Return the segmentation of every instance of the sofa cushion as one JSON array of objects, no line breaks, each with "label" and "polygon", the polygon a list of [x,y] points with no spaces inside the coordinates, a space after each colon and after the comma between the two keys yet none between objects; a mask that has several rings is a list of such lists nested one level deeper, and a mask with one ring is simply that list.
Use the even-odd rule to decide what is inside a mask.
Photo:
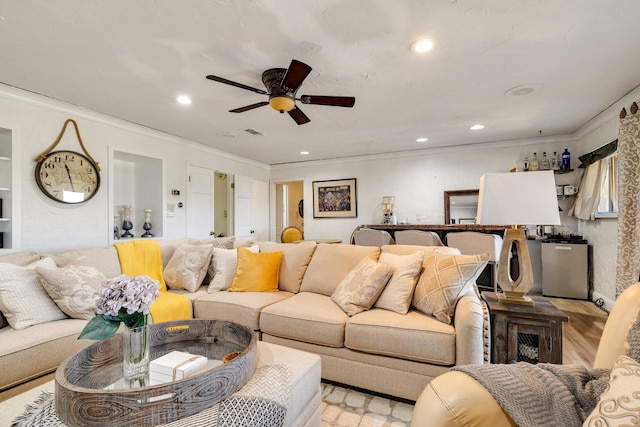
[{"label": "sofa cushion", "polygon": [[391,266],[393,270],[393,275],[385,287],[381,295],[375,303],[375,307],[390,310],[404,315],[408,312],[415,287],[418,277],[421,271],[425,252],[417,251],[409,255],[397,255],[387,252],[382,252],[379,261],[382,264],[386,264]]},{"label": "sofa cushion", "polygon": [[436,252],[425,262],[426,266],[417,284],[412,304],[419,310],[426,314],[435,316],[439,320],[446,323],[451,323],[457,302],[460,297],[466,294],[475,283],[476,278],[480,275],[489,260],[489,254],[469,255],[453,255]]},{"label": "sofa cushion", "polygon": [[426,263],[431,261],[428,259],[436,253],[438,253],[458,255],[462,253],[456,248],[444,246],[429,246],[407,245],[386,245],[381,247],[381,253],[388,253],[398,255],[409,255],[418,251],[424,252],[423,267],[426,267]]},{"label": "sofa cushion", "polygon": [[0,263],[5,263],[18,265],[23,266],[30,264],[39,260],[42,257],[34,251],[23,251],[19,252],[11,253],[0,255]]},{"label": "sofa cushion", "polygon": [[[238,249],[226,249],[214,247],[211,265],[213,266],[213,273],[210,273],[212,277],[209,283],[208,292],[212,293],[227,290],[231,285],[236,272],[238,253],[237,254]],[[256,253],[260,250],[257,244],[246,248],[249,250]]]},{"label": "sofa cushion", "polygon": [[260,252],[275,252],[280,251],[283,253],[283,257],[280,268],[278,288],[281,290],[296,293],[300,291],[302,280],[316,248],[316,243],[311,241],[296,243],[289,243],[259,242]]},{"label": "sofa cushion", "polygon": [[374,304],[392,275],[393,271],[392,267],[388,265],[379,263],[367,257],[358,263],[354,269],[340,282],[330,299],[337,304],[344,312],[351,316],[368,309]]},{"label": "sofa cushion", "polygon": [[0,373],[0,391],[54,371],[62,361],[95,341],[84,339],[76,339],[87,323],[87,320],[71,319],[66,318],[58,321],[37,324],[23,330],[16,330],[12,328],[4,328],[0,330]]},{"label": "sofa cushion", "polygon": [[236,273],[233,279],[232,284],[228,291],[235,292],[273,292],[278,291],[278,280],[281,261],[283,256],[283,252],[259,253],[254,253],[247,248],[237,248],[238,254],[238,259]]},{"label": "sofa cushion", "polygon": [[275,336],[332,347],[344,347],[344,332],[345,324],[348,319],[347,314],[343,311],[327,296],[316,293],[306,292],[300,292],[290,298],[268,306],[263,309],[260,318],[260,328],[262,332]]},{"label": "sofa cushion", "polygon": [[172,289],[183,289],[192,292],[197,291],[204,279],[210,264],[211,260],[213,245],[209,244],[185,244],[178,247],[163,271],[163,276],[168,287]]},{"label": "sofa cushion", "polygon": [[58,267],[63,267],[69,264],[89,266],[96,268],[105,275],[108,279],[116,277],[122,274],[121,268],[117,252],[114,246],[99,248],[89,248],[68,250],[60,253],[56,253],[46,254],[46,256],[51,257],[55,262]]},{"label": "sofa cushion", "polygon": [[105,275],[93,267],[71,264],[60,268],[51,268],[35,267],[35,270],[39,277],[41,285],[53,300],[58,307],[68,316],[73,318],[89,320],[96,315],[96,303],[93,297],[98,288],[106,279]]},{"label": "sofa cushion", "polygon": [[266,307],[284,300],[293,296],[293,294],[285,291],[279,291],[277,292],[219,292],[208,294],[197,299],[193,302],[194,312],[194,317],[198,318],[231,321],[243,324],[255,330],[260,328],[259,322],[262,310]]},{"label": "sofa cushion", "polygon": [[352,270],[363,258],[368,257],[377,261],[380,254],[380,248],[367,246],[328,244],[318,244],[303,278],[300,292],[311,292],[328,296],[332,295],[338,285]]},{"label": "sofa cushion", "polygon": [[11,327],[15,329],[23,329],[36,324],[63,319],[67,317],[52,300],[40,283],[35,268],[39,266],[46,268],[55,268],[55,262],[50,258],[44,258],[26,266],[21,266],[5,263],[0,265],[0,310],[6,317]]},{"label": "sofa cushion", "polygon": [[368,311],[360,313],[350,318],[346,324],[345,341],[345,346],[354,350],[423,362],[449,366],[455,364],[456,358],[456,332],[453,326],[441,322],[431,316],[425,315],[415,310],[411,310],[405,315],[386,310],[374,308]]}]

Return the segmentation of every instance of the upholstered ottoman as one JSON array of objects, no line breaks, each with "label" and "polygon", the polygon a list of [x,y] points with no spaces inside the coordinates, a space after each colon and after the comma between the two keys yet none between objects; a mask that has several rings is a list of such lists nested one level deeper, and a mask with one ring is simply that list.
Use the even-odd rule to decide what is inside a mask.
[{"label": "upholstered ottoman", "polygon": [[[321,426],[322,407],[321,394],[321,369],[319,356],[309,353],[269,343],[258,342],[258,359],[257,368],[273,365],[287,366],[289,381],[289,393],[287,403],[287,410],[284,425],[289,426],[302,427]],[[0,404],[0,414],[2,414],[2,422],[10,423],[18,416],[24,413],[26,406],[37,400],[41,393],[45,391],[53,393],[55,388],[54,380],[42,385],[10,399]]]}]

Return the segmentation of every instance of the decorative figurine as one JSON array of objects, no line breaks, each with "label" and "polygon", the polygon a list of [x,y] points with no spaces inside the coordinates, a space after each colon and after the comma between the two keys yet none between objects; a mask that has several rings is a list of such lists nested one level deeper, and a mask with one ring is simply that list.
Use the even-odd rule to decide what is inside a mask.
[{"label": "decorative figurine", "polygon": [[131,213],[132,205],[123,205],[123,221],[122,228],[125,232],[120,236],[123,238],[129,238],[134,237],[130,231],[133,227],[131,219]]},{"label": "decorative figurine", "polygon": [[114,236],[113,236],[115,241],[116,240],[120,239],[119,233],[119,229],[118,225],[120,220],[120,215],[116,213],[115,215],[114,213],[114,226],[113,230]]},{"label": "decorative figurine", "polygon": [[146,238],[153,237],[153,234],[149,231],[152,229],[152,225],[150,221],[150,219],[152,211],[151,209],[144,209],[143,211],[144,213],[145,221],[143,225],[143,230],[144,228],[145,232],[141,237]]}]

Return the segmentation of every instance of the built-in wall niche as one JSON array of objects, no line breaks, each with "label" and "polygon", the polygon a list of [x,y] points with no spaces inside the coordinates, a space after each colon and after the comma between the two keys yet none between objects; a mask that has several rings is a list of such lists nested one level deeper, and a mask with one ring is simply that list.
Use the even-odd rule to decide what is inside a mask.
[{"label": "built-in wall niche", "polygon": [[[118,226],[118,237],[124,233],[123,226],[123,205],[131,205],[130,219],[132,226],[130,232],[137,240],[147,231],[143,228],[145,221],[144,209],[151,209],[150,221],[152,226],[151,232],[154,238],[162,238],[164,227],[164,208],[165,204],[163,188],[164,188],[163,160],[147,156],[118,151],[113,151],[113,203],[114,225]],[[115,232],[111,238],[117,242],[115,238]]]},{"label": "built-in wall niche", "polygon": [[0,128],[0,250],[6,249],[10,249],[14,246],[13,241],[13,190],[13,184],[12,180],[13,170],[12,129]]}]

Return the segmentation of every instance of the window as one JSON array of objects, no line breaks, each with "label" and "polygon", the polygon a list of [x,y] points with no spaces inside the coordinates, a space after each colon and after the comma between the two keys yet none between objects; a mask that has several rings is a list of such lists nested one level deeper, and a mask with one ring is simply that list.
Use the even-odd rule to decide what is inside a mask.
[{"label": "window", "polygon": [[606,163],[603,172],[603,176],[600,188],[599,203],[595,214],[595,218],[617,217],[618,211],[617,182],[617,154],[614,154],[601,160]]}]

